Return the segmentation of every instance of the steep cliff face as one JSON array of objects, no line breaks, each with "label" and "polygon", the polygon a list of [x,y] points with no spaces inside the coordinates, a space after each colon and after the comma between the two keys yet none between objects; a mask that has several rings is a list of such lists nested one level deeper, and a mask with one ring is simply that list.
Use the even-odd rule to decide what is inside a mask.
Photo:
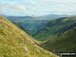
[{"label": "steep cliff face", "polygon": [[10,20],[7,20],[4,16],[0,15],[0,57],[59,57],[57,56],[56,55],[49,52],[37,46],[33,40],[32,41],[32,37],[27,34],[27,33],[20,29],[9,21]]}]

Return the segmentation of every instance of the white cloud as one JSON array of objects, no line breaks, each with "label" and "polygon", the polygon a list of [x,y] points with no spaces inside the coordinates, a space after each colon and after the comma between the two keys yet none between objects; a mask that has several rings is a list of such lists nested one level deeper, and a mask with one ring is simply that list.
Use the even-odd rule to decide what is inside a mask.
[{"label": "white cloud", "polygon": [[[0,2],[0,11],[1,13],[5,13],[9,15],[41,15],[54,14],[76,14],[76,11],[75,13],[76,9],[76,5],[75,7],[76,3],[76,0],[18,0],[18,3],[17,0],[13,0],[13,2]],[[10,1],[11,1],[12,0],[10,0]],[[19,2],[20,1],[22,2]]]},{"label": "white cloud", "polygon": [[16,12],[19,16],[19,14],[26,14],[27,12],[28,11],[24,5],[18,3],[14,3],[4,2],[0,2],[0,11],[4,12],[2,13],[7,13],[11,15],[13,12],[15,14]]}]

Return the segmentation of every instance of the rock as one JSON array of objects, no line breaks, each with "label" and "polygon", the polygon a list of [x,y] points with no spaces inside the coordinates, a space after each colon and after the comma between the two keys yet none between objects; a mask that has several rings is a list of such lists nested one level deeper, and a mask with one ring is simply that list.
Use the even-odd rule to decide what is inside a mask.
[{"label": "rock", "polygon": [[35,41],[34,43],[31,39],[30,41],[34,46],[35,43]]}]

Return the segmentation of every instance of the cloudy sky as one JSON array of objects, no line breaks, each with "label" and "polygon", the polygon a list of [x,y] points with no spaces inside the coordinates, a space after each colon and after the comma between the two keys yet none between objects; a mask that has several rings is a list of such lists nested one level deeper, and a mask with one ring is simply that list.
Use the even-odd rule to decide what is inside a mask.
[{"label": "cloudy sky", "polygon": [[19,16],[39,16],[51,14],[69,14],[73,15],[76,14],[76,0],[0,0],[0,14],[8,15]]}]

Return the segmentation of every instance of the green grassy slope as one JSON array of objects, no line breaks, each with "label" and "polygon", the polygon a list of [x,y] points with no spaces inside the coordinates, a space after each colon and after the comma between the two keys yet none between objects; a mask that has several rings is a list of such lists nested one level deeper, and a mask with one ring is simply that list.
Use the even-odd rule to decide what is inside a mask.
[{"label": "green grassy slope", "polygon": [[0,15],[0,57],[59,57],[57,56],[56,55],[49,52],[37,46],[31,36],[30,36],[22,30],[20,29],[9,21],[4,17],[5,16]]},{"label": "green grassy slope", "polygon": [[76,50],[76,27],[73,27],[73,28],[65,32],[59,36],[56,37],[42,44],[42,48],[43,47],[48,50],[58,54],[60,52],[75,52]]},{"label": "green grassy slope", "polygon": [[52,20],[49,22],[38,31],[34,36],[37,40],[42,41],[48,40],[56,36],[61,34],[62,33],[63,33],[68,30],[75,26],[76,26],[76,16],[74,17],[66,17]]}]

